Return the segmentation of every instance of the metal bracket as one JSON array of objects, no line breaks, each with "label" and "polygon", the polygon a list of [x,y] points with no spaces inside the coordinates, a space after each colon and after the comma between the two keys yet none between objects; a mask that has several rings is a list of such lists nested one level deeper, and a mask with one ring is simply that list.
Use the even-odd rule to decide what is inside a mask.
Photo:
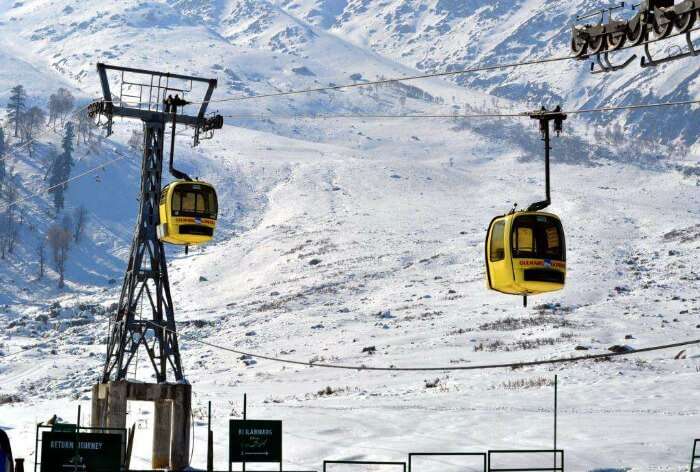
[{"label": "metal bracket", "polygon": [[[113,112],[113,106],[112,102],[107,102],[100,100],[91,103],[88,107],[88,116],[91,118],[98,118],[98,121],[103,115],[106,119],[106,123],[102,126],[106,129],[106,137],[112,136]],[[97,125],[100,125],[99,121]]]},{"label": "metal bracket", "polygon": [[550,122],[554,120],[554,130],[557,135],[561,133],[563,126],[563,121],[567,120],[567,115],[563,113],[560,105],[550,111],[543,106],[540,110],[529,115],[531,119],[538,120],[540,129],[544,143],[545,153],[545,184],[546,198],[545,200],[532,203],[527,209],[527,211],[540,211],[551,205],[550,182],[550,153],[551,149],[550,142]]},{"label": "metal bracket", "polygon": [[685,33],[686,43],[688,47],[688,51],[687,52],[671,55],[661,59],[653,59],[649,49],[649,43],[644,44],[645,57],[641,58],[640,66],[643,68],[654,67],[660,64],[682,58],[700,55],[700,51],[696,50],[692,42],[690,35],[690,31]]},{"label": "metal bracket", "polygon": [[585,19],[595,17],[599,15],[601,16],[600,23],[604,22],[604,16],[607,11],[609,19],[612,13],[612,12],[619,9],[623,9],[625,6],[625,2],[623,1],[616,5],[612,5],[606,8],[604,8],[583,14],[584,15],[578,15],[575,17],[575,21],[579,21]]},{"label": "metal bracket", "polygon": [[601,53],[596,54],[596,61],[599,67],[598,71],[595,68],[595,64],[593,61],[591,64],[591,73],[594,74],[607,73],[612,72],[623,69],[629,66],[638,56],[635,54],[628,58],[624,63],[617,65],[612,64],[609,58],[609,54],[607,51],[601,54]]},{"label": "metal bracket", "polygon": [[207,118],[202,118],[196,126],[194,134],[194,146],[198,145],[201,139],[212,139],[214,131],[223,128],[224,121],[222,116],[218,114]]},{"label": "metal bracket", "polygon": [[[108,118],[107,126],[108,134],[111,134],[112,122],[111,116],[118,116],[140,119],[144,121],[159,121],[168,122],[172,120],[172,113],[165,112],[164,105],[168,95],[179,92],[183,101],[186,93],[192,92],[192,84],[197,83],[207,86],[203,101],[195,103],[200,105],[196,115],[179,113],[176,121],[180,125],[195,127],[194,145],[199,143],[199,129],[208,126],[205,116],[214,90],[217,86],[217,80],[178,74],[104,64],[98,62],[97,67],[100,78],[103,96],[100,112]],[[112,95],[108,75],[109,70],[118,73],[121,77],[119,95]],[[174,80],[184,82],[188,85],[183,88],[172,84]],[[127,103],[123,98],[133,98],[139,100],[136,104]],[[124,74],[136,75],[136,79],[126,79]],[[132,92],[128,87],[136,88]],[[210,128],[205,131],[219,128]]]}]

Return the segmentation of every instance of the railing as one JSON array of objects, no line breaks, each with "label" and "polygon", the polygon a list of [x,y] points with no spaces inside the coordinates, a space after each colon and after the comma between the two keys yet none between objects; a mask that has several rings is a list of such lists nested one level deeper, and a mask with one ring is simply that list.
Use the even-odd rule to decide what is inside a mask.
[{"label": "railing", "polygon": [[[564,451],[559,449],[554,450],[492,450],[488,451],[488,472],[531,472],[535,471],[548,472],[564,472]],[[505,456],[509,458],[519,456],[529,456],[540,455],[551,460],[553,455],[553,462],[551,466],[538,465],[534,466],[520,465],[494,468],[494,456]],[[525,457],[517,457],[517,459],[523,460]]]},{"label": "railing", "polygon": [[398,466],[402,467],[403,472],[407,472],[407,466],[406,462],[398,462],[376,461],[363,461],[341,460],[324,460],[323,465],[323,472],[327,472],[327,464],[335,464],[358,465],[381,465]]},{"label": "railing", "polygon": [[[694,441],[693,450],[691,458],[691,463],[690,467],[689,472],[696,472],[696,467],[695,465],[697,460],[700,460],[700,439],[695,439]],[[698,465],[698,471],[700,471],[700,462]]]},{"label": "railing", "polygon": [[421,452],[419,453],[409,453],[408,458],[408,472],[412,472],[412,461],[414,457],[419,456],[455,456],[472,457],[476,457],[480,458],[483,466],[483,471],[487,472],[487,453],[465,452]]}]

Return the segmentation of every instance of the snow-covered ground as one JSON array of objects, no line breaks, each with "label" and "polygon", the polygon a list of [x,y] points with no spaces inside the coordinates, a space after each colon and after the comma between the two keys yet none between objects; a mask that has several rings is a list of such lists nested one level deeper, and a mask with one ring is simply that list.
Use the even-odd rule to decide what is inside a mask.
[{"label": "snow-covered ground", "polygon": [[[286,459],[291,466],[317,468],[323,458],[402,459],[407,452],[422,450],[475,450],[551,446],[552,387],[545,383],[560,374],[560,441],[572,470],[615,468],[678,470],[687,461],[691,438],[698,435],[698,348],[687,349],[687,359],[673,360],[676,351],[563,367],[443,374],[358,372],[289,367],[262,361],[247,366],[239,357],[185,340],[194,337],[242,350],[308,361],[385,366],[438,366],[571,356],[579,345],[604,353],[613,343],[639,347],[697,337],[700,314],[697,272],[691,261],[700,240],[696,184],[671,173],[652,172],[618,164],[593,167],[554,165],[554,211],[561,213],[567,231],[570,273],[565,291],[530,301],[547,304],[523,310],[518,299],[490,293],[484,288],[482,255],[484,230],[491,216],[517,202],[533,200],[541,188],[541,164],[518,162],[514,150],[486,160],[465,134],[447,129],[441,134],[408,130],[397,123],[370,123],[368,134],[387,143],[359,151],[336,144],[317,145],[231,128],[197,151],[207,157],[201,173],[218,183],[230,168],[263,202],[250,230],[224,238],[188,256],[172,249],[171,277],[181,329],[186,376],[194,386],[196,408],[214,401],[218,467],[225,467],[226,422],[233,408],[240,414],[242,393],[249,393],[251,417],[285,419]],[[30,456],[35,422],[56,413],[69,420],[74,417],[78,397],[88,412],[89,387],[97,379],[103,356],[104,318],[100,324],[42,331],[45,347],[20,354],[2,366],[3,390],[21,394],[23,402],[1,407],[3,422],[25,456]],[[34,340],[17,327],[5,330],[4,350],[9,353]],[[204,466],[205,422],[197,421],[194,466]],[[141,460],[149,458],[149,430],[139,430],[136,455]],[[80,303],[106,303],[104,294],[80,297]],[[538,385],[527,389],[508,384],[519,379]],[[374,356],[361,353],[367,346],[377,346]],[[317,394],[328,386],[336,392],[329,396]],[[141,362],[139,376],[151,373]],[[436,389],[425,385],[439,377]]]},{"label": "snow-covered ground", "polygon": [[[543,196],[543,167],[535,124],[511,121],[286,119],[291,112],[434,112],[469,102],[474,108],[523,107],[530,96],[512,103],[437,80],[415,83],[436,99],[403,99],[396,87],[220,106],[223,113],[271,113],[269,122],[232,121],[212,139],[191,150],[185,137],[179,138],[178,165],[218,185],[222,217],[216,242],[185,255],[180,248],[167,249],[185,371],[195,393],[194,467],[205,466],[206,422],[202,414],[208,401],[213,401],[216,468],[226,469],[227,420],[242,413],[242,394],[247,392],[250,418],[284,419],[286,468],[319,470],[323,459],[405,460],[408,452],[552,447],[552,379],[559,374],[559,446],[566,450],[567,470],[686,470],[694,437],[700,437],[700,348],[670,350],[603,362],[478,372],[394,373],[297,367],[250,359],[192,342],[194,338],[240,350],[305,361],[372,366],[441,366],[508,362],[606,352],[611,345],[641,347],[700,337],[700,275],[694,261],[700,247],[698,180],[671,169],[697,161],[697,155],[677,156],[673,149],[654,165],[614,146],[593,147],[593,128],[575,118],[566,121],[564,137],[553,140],[553,211],[562,216],[567,236],[569,274],[565,291],[532,299],[526,310],[518,299],[485,290],[482,243],[489,220],[519,203],[521,207]],[[219,77],[218,96],[348,82],[352,73],[365,72],[367,78],[411,72],[408,62],[396,63],[381,47],[372,49],[348,31],[305,24],[285,1],[266,11],[267,2],[215,2],[208,18],[179,14],[196,1],[170,2],[170,10],[155,2],[84,2],[1,2],[0,39],[15,73],[0,72],[0,99],[11,85],[36,73],[52,84],[26,88],[37,97],[61,85],[75,86],[86,100],[97,91],[96,59],[147,67],[156,56],[167,70]],[[67,291],[56,291],[53,271],[44,282],[33,281],[35,268],[30,244],[0,266],[0,395],[17,395],[21,401],[0,405],[0,427],[8,431],[17,455],[33,461],[35,424],[56,414],[70,422],[82,404],[84,423],[89,421],[89,392],[102,370],[109,308],[116,300],[136,207],[138,157],[124,145],[135,124],[117,120],[115,137],[91,153],[79,148],[76,174],[126,153],[132,156],[69,186],[68,207],[85,204],[91,215],[88,241],[70,253]],[[149,467],[151,422],[147,405],[131,404],[128,424],[138,423],[134,467]],[[33,160],[21,152],[11,158],[27,196],[44,187],[41,149]],[[49,199],[32,197],[22,207],[39,232],[50,222]],[[441,460],[416,463],[420,470],[465,470],[466,461]],[[150,373],[142,355],[134,378],[148,381]],[[273,39],[275,30],[290,21],[299,27]],[[135,8],[129,21],[114,16],[123,8]],[[217,54],[197,53],[210,43]],[[191,41],[173,41],[184,30]],[[262,16],[248,25],[242,18]],[[53,133],[42,142],[58,142]]]}]

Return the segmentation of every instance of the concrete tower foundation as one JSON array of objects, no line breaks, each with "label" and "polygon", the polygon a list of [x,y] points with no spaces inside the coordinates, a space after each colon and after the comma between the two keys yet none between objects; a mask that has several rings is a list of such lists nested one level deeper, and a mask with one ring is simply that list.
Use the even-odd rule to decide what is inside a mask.
[{"label": "concrete tower foundation", "polygon": [[178,472],[189,467],[190,446],[191,384],[158,384],[136,383],[125,381],[116,381],[92,386],[92,427],[126,428],[127,401],[149,401],[155,403],[154,414],[152,466],[155,469],[166,469]]}]

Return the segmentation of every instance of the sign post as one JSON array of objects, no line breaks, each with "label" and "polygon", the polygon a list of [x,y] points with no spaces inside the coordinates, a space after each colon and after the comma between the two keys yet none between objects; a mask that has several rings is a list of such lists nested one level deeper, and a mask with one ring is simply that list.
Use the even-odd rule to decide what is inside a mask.
[{"label": "sign post", "polygon": [[[126,430],[105,428],[93,430],[89,428],[71,428],[74,430],[44,430],[39,438],[39,430],[52,427],[39,425],[37,429],[37,458],[41,458],[40,467],[38,472],[112,472],[122,470],[122,453],[125,446]],[[41,441],[40,454],[38,445]],[[35,463],[35,472],[37,472],[36,466],[39,464]]]},{"label": "sign post", "polygon": [[229,472],[233,463],[243,463],[249,462],[266,463],[279,463],[280,471],[282,471],[282,421],[278,420],[230,420],[229,461]]}]

